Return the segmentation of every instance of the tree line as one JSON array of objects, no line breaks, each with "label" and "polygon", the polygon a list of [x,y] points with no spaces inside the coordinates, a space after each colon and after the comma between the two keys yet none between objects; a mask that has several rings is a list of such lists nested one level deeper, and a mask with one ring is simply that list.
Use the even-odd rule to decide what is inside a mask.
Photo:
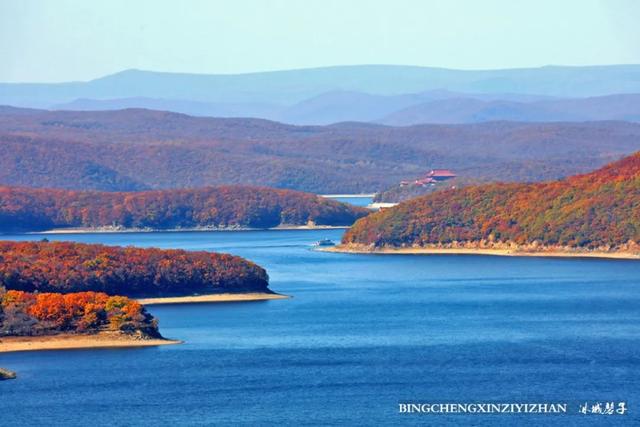
[{"label": "tree line", "polygon": [[71,227],[110,227],[163,229],[205,227],[237,227],[268,228],[283,225],[305,225],[310,222],[319,225],[347,226],[368,213],[366,210],[307,193],[297,191],[245,186],[222,186],[196,189],[125,192],[76,191],[53,189],[38,189],[18,187],[0,187],[0,231],[32,231]]}]

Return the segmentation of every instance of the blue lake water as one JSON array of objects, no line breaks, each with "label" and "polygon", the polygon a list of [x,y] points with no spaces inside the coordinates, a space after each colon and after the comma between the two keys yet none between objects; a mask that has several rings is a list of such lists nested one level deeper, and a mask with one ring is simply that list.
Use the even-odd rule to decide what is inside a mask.
[{"label": "blue lake water", "polygon": [[[335,254],[310,251],[309,244],[322,238],[339,240],[343,230],[323,231],[266,231],[47,235],[49,239],[227,252],[247,257],[268,269],[272,289],[295,298],[263,302],[191,305],[151,306],[165,336],[186,341],[181,345],[139,349],[85,350],[0,354],[0,366],[17,371],[20,379],[0,383],[0,426],[23,425],[341,425],[631,425],[640,423],[640,262],[619,260],[521,258],[480,256],[395,256]],[[446,416],[398,414],[399,402],[489,402],[569,402],[570,415],[509,416],[503,415]],[[583,415],[578,412],[580,402],[625,402],[630,410],[626,415]],[[0,239],[41,239],[43,235],[8,235]]]},{"label": "blue lake water", "polygon": [[346,196],[348,197],[332,197],[332,199],[345,203],[348,203],[357,206],[362,206],[362,207],[366,206],[372,202],[372,198],[370,197],[355,196],[357,197],[350,196]]}]

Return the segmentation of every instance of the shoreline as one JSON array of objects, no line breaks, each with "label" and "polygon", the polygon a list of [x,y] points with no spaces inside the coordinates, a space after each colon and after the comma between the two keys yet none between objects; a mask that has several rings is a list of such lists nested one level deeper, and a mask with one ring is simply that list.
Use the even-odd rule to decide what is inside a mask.
[{"label": "shoreline", "polygon": [[179,344],[183,341],[156,338],[152,339],[141,339],[118,333],[106,332],[101,332],[97,334],[64,334],[44,336],[18,336],[2,337],[0,340],[0,353],[28,351],[65,350],[115,348],[150,347]]},{"label": "shoreline", "polygon": [[143,305],[183,304],[206,303],[221,303],[240,302],[263,301],[271,300],[288,299],[292,298],[291,296],[274,293],[239,293],[237,294],[227,293],[221,294],[197,295],[192,296],[174,297],[140,298],[136,301]]},{"label": "shoreline", "polygon": [[640,253],[617,251],[619,252],[591,251],[570,251],[558,249],[537,251],[510,249],[478,248],[432,248],[428,247],[396,248],[378,248],[372,249],[368,247],[348,246],[338,245],[333,247],[317,249],[321,251],[337,253],[367,254],[394,255],[483,255],[498,256],[531,257],[570,258],[592,258],[611,259],[640,260]]},{"label": "shoreline", "polygon": [[53,235],[60,234],[88,234],[111,233],[146,233],[169,232],[224,232],[263,231],[307,230],[323,230],[348,229],[350,226],[314,225],[284,225],[268,228],[234,227],[202,227],[161,229],[139,228],[97,227],[99,228],[81,227],[59,228],[40,231],[27,231],[11,233],[0,233],[0,237],[4,234],[49,234]]}]

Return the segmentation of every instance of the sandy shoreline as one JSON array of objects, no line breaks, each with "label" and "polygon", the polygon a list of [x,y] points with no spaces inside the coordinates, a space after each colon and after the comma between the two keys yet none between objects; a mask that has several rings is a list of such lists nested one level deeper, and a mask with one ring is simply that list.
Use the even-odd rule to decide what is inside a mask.
[{"label": "sandy shoreline", "polygon": [[170,297],[148,298],[136,299],[140,304],[147,305],[174,304],[208,303],[242,302],[286,299],[291,298],[290,296],[272,293],[245,293],[235,294],[228,293],[224,294],[217,294],[190,296],[178,297]]},{"label": "sandy shoreline", "polygon": [[272,230],[276,231],[281,230],[322,230],[345,229],[349,228],[349,226],[313,225],[285,225],[268,228],[235,227],[221,228],[206,227],[163,229],[131,228],[116,228],[112,227],[96,228],[88,228],[80,227],[52,229],[50,230],[26,232],[25,234],[85,234],[110,233],[143,233],[166,232],[218,232],[223,231],[227,232],[232,231],[257,231]]},{"label": "sandy shoreline", "polygon": [[49,336],[25,337],[4,337],[0,339],[0,353],[24,351],[62,350],[77,349],[117,348],[138,347],[145,347],[178,344],[182,342],[180,341],[165,339],[139,339],[116,333],[103,332],[103,333],[89,335],[71,334],[64,334]]},{"label": "sandy shoreline", "polygon": [[338,246],[318,249],[322,251],[340,253],[369,254],[379,254],[400,255],[404,254],[427,255],[482,255],[503,256],[526,257],[546,257],[569,258],[596,258],[619,259],[629,259],[640,260],[640,253],[622,252],[584,251],[564,251],[560,250],[528,251],[505,249],[478,248],[382,248],[370,249],[366,247],[359,247],[336,245]]}]

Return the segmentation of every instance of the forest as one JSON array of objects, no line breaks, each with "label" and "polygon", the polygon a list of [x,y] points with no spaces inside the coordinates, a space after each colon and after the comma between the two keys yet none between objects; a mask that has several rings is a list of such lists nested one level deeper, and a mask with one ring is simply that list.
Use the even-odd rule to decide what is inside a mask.
[{"label": "forest", "polygon": [[268,228],[283,225],[305,225],[311,222],[317,225],[349,226],[357,219],[367,214],[367,210],[311,194],[288,190],[243,186],[227,186],[185,190],[163,190],[132,192],[114,192],[78,191],[0,186],[0,231],[36,231],[57,228],[80,227],[94,228],[103,227],[164,229],[208,227],[232,227]]},{"label": "forest", "polygon": [[200,251],[164,250],[153,248],[122,247],[66,242],[23,242],[1,241],[0,246],[0,285],[11,291],[46,293],[54,292],[63,294],[89,291],[130,297],[177,296],[200,294],[244,292],[248,291],[268,292],[268,276],[264,269],[253,263],[237,256]]},{"label": "forest", "polygon": [[183,114],[137,109],[92,112],[28,110],[0,108],[0,181],[1,185],[81,190],[130,191],[175,188],[197,188],[218,185],[243,184],[293,189],[318,193],[371,193],[396,185],[402,180],[414,178],[433,168],[451,168],[462,178],[491,182],[504,180],[526,182],[555,179],[592,170],[637,150],[640,124],[619,122],[533,123],[500,122],[460,125],[422,125],[399,127],[350,122],[324,126],[296,126],[256,119],[191,117]]},{"label": "forest", "polygon": [[11,336],[28,336],[51,335],[62,333],[95,333],[103,331],[115,331],[127,334],[138,334],[143,337],[161,338],[156,320],[138,302],[122,296],[112,296],[98,292],[84,292],[64,294],[54,293],[31,293],[14,290],[7,290],[0,286],[0,337]]},{"label": "forest", "polygon": [[625,249],[640,252],[640,152],[593,172],[557,181],[532,184],[491,184],[441,191],[413,199],[359,220],[343,237],[343,243],[396,247],[405,246],[442,245],[464,242],[492,242],[513,243],[518,245],[535,244],[594,249]]}]

